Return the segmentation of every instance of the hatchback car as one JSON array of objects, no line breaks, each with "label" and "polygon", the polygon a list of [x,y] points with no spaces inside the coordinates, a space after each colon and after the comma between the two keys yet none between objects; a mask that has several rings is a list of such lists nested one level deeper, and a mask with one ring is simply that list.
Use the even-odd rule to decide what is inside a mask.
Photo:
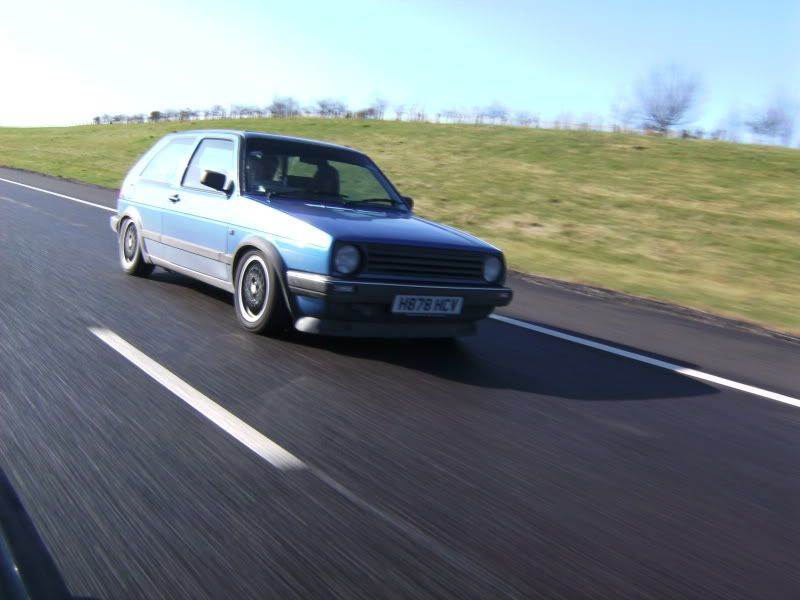
[{"label": "hatchback car", "polygon": [[302,332],[365,337],[453,337],[474,332],[476,322],[512,300],[512,291],[503,286],[506,266],[500,250],[464,232],[414,216],[412,199],[402,196],[370,158],[352,148],[316,141],[254,132],[208,130],[173,133],[159,140],[128,173],[120,190],[117,213],[110,223],[118,238],[119,259],[124,272],[145,277],[158,265],[233,293],[236,316],[246,330],[271,333],[291,325]]}]

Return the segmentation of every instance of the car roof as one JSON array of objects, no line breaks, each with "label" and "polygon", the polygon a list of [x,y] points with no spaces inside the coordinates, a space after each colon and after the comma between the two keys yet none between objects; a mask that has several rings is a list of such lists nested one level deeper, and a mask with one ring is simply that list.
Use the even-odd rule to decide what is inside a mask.
[{"label": "car roof", "polygon": [[172,133],[173,136],[190,134],[191,135],[199,134],[201,135],[214,134],[220,134],[235,135],[246,138],[256,138],[277,140],[303,143],[316,146],[349,151],[361,154],[363,153],[351,147],[313,139],[269,133],[243,130],[225,129],[200,129],[196,130],[186,130]]}]

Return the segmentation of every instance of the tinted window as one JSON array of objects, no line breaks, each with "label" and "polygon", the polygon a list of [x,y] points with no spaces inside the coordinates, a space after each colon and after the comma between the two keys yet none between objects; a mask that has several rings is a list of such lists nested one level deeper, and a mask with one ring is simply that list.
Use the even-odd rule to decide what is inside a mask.
[{"label": "tinted window", "polygon": [[231,140],[211,139],[204,139],[200,144],[190,163],[183,181],[183,186],[204,189],[212,189],[199,182],[204,170],[220,172],[229,177],[232,175],[234,166],[234,144]]},{"label": "tinted window", "polygon": [[390,187],[369,158],[360,153],[349,150],[299,142],[259,138],[249,138],[245,158],[245,179],[246,190],[251,193],[280,194],[284,196],[295,195],[299,198],[339,202],[346,204],[356,202],[375,202],[382,205],[402,206]]},{"label": "tinted window", "polygon": [[186,163],[195,143],[193,139],[189,138],[173,139],[153,157],[141,173],[141,177],[147,179],[163,183],[174,184],[179,178],[181,173],[185,167]]},{"label": "tinted window", "polygon": [[390,199],[390,196],[385,188],[383,188],[372,172],[365,168],[356,165],[331,161],[329,164],[336,169],[339,174],[340,182],[340,191],[349,199],[358,201],[368,199]]}]

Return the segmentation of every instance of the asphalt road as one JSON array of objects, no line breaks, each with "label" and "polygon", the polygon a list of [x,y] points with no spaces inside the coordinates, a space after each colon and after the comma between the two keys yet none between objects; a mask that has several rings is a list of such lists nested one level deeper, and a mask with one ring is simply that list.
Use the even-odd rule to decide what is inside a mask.
[{"label": "asphalt road", "polygon": [[[678,374],[493,320],[482,324],[479,335],[453,344],[329,339],[290,333],[278,339],[249,335],[238,328],[230,295],[158,269],[149,280],[125,276],[119,268],[108,212],[0,181],[0,468],[11,482],[75,597],[96,598],[798,598],[800,584],[800,408]],[[800,344],[649,306],[512,277],[517,299],[505,313],[798,398],[800,394]],[[282,470],[253,453],[92,334],[90,327],[105,327],[304,462],[305,468]],[[0,175],[112,207],[115,197],[109,191],[1,169]]]}]

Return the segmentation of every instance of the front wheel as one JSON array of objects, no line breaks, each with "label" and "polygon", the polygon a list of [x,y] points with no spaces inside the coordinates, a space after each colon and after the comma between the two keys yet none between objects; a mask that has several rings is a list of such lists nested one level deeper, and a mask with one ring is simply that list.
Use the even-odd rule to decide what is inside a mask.
[{"label": "front wheel", "polygon": [[235,287],[235,309],[240,324],[249,331],[256,333],[276,333],[285,328],[288,321],[288,312],[281,294],[280,284],[274,270],[260,251],[254,250],[246,253],[239,262],[236,270]]},{"label": "front wheel", "polygon": [[133,220],[129,219],[125,219],[119,227],[118,242],[120,263],[124,271],[131,275],[146,277],[153,271],[154,265],[145,262],[141,250],[141,242],[139,232]]}]

